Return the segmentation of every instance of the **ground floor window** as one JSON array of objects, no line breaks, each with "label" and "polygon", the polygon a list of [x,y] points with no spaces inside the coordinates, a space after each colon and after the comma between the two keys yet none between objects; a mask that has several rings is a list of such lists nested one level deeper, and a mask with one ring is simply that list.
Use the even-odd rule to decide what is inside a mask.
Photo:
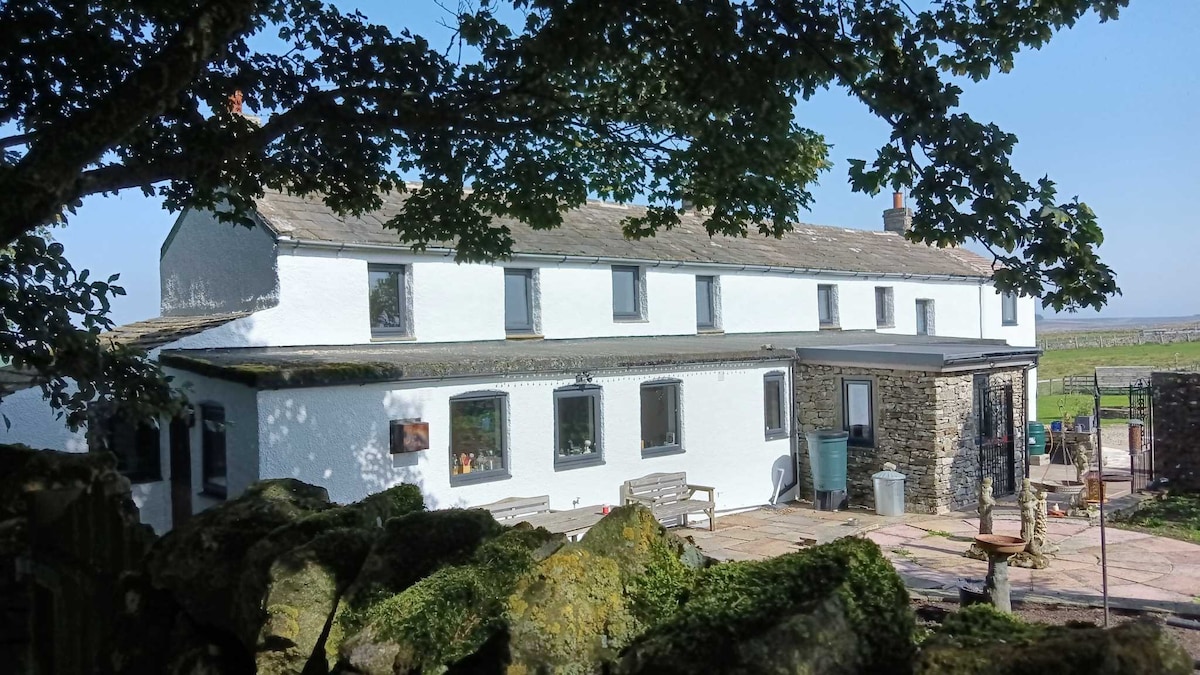
[{"label": "ground floor window", "polygon": [[643,384],[640,389],[641,425],[641,442],[643,456],[682,451],[679,402],[680,386],[679,381],[661,381]]},{"label": "ground floor window", "polygon": [[764,405],[765,431],[767,438],[773,438],[786,437],[788,433],[786,421],[787,415],[787,401],[784,372],[775,372],[764,375]]},{"label": "ground floor window", "polygon": [[843,428],[849,433],[848,444],[858,446],[873,446],[875,433],[874,426],[873,382],[869,380],[845,379],[842,386],[842,398]]},{"label": "ground floor window", "polygon": [[482,392],[462,395],[452,398],[450,402],[450,437],[449,458],[452,484],[458,484],[507,477],[507,443],[506,414],[507,398],[504,393]]},{"label": "ground floor window", "polygon": [[200,406],[201,416],[202,469],[203,482],[202,488],[205,493],[224,498],[227,494],[226,415],[223,406],[212,404],[204,404]]},{"label": "ground floor window", "polygon": [[599,434],[601,415],[601,387],[585,385],[566,387],[556,390],[554,396],[555,436],[555,468],[568,468],[598,464],[602,462],[601,441]]},{"label": "ground floor window", "polygon": [[133,483],[154,482],[162,479],[161,462],[160,429],[157,419],[149,419],[138,422],[127,420],[118,413],[103,411],[92,415],[89,425],[89,449],[113,452],[116,457],[118,470]]}]

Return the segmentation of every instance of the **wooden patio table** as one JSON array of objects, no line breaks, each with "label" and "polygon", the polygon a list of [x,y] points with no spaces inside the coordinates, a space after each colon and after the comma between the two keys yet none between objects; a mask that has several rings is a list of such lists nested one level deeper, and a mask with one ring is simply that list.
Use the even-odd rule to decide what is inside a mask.
[{"label": "wooden patio table", "polygon": [[523,518],[513,518],[510,523],[525,522],[535,527],[541,527],[551,532],[565,534],[569,539],[574,540],[585,533],[604,517],[602,505],[594,505],[563,511],[556,511],[533,515]]}]

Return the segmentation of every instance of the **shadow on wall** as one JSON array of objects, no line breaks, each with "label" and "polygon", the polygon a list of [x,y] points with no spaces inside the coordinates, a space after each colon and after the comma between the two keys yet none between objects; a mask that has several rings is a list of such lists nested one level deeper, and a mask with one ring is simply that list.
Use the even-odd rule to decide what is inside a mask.
[{"label": "shadow on wall", "polygon": [[[260,453],[264,464],[273,467],[268,473],[273,477],[279,473],[327,488],[333,501],[345,503],[355,501],[402,483],[412,484],[420,489],[429,509],[460,507],[466,503],[443,503],[425,486],[425,472],[437,473],[436,464],[441,455],[436,438],[428,450],[392,454],[389,445],[389,420],[429,420],[423,414],[424,402],[407,397],[404,392],[384,392],[355,392],[339,405],[323,404],[317,407],[289,397],[270,408],[258,411],[267,428]],[[329,389],[324,392],[332,398],[343,392]]]}]

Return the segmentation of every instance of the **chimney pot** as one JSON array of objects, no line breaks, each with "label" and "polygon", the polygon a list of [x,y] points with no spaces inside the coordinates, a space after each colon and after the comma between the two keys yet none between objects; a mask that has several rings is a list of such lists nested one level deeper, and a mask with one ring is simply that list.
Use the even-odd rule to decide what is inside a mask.
[{"label": "chimney pot", "polygon": [[243,111],[243,93],[239,90],[235,90],[228,98],[228,109],[230,113],[241,115]]},{"label": "chimney pot", "polygon": [[904,206],[904,197],[902,192],[896,191],[893,195],[893,208],[885,210],[883,214],[884,226],[884,231],[903,234],[912,229],[912,210]]},{"label": "chimney pot", "polygon": [[893,209],[899,209],[904,208],[904,197],[903,193],[899,191],[895,191],[893,195]]}]

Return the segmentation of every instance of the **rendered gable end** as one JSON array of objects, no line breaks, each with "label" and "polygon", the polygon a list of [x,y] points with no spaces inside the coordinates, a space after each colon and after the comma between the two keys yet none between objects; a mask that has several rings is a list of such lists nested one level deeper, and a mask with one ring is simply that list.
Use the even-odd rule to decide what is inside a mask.
[{"label": "rendered gable end", "polygon": [[273,234],[261,222],[252,228],[220,222],[209,212],[189,209],[181,214],[163,245],[160,256],[161,312],[163,316],[190,316],[255,311],[275,306],[278,302],[279,288],[277,265],[277,248]]}]

